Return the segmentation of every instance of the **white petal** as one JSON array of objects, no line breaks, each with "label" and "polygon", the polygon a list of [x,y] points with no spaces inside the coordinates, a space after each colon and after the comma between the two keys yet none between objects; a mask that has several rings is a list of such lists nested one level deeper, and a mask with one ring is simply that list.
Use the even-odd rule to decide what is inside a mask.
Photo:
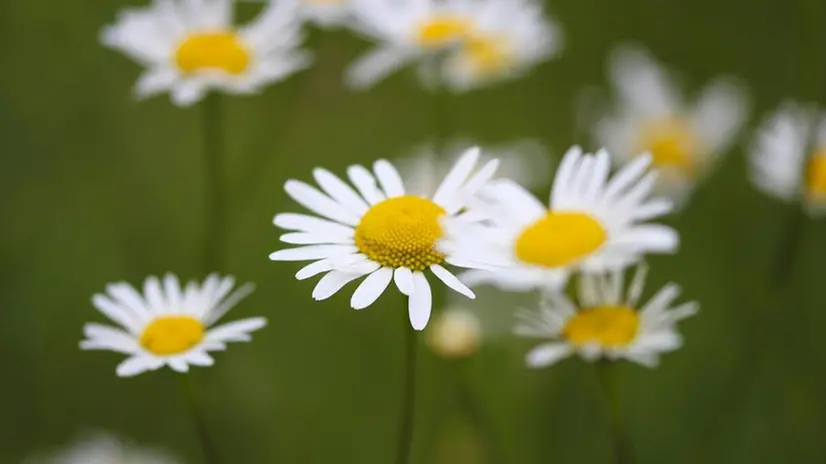
[{"label": "white petal", "polygon": [[302,247],[285,249],[274,252],[270,254],[269,259],[273,261],[301,261],[322,259],[350,254],[357,251],[356,246],[343,245],[314,245]]},{"label": "white petal", "polygon": [[347,225],[356,226],[359,221],[359,217],[354,214],[349,212],[340,204],[308,184],[295,180],[290,180],[285,183],[284,190],[297,202],[308,209],[322,216]]},{"label": "white petal", "polygon": [[185,356],[185,361],[190,364],[198,366],[212,366],[214,363],[214,359],[210,355],[203,351],[192,351]]},{"label": "white petal", "polygon": [[220,292],[216,294],[214,303],[208,306],[209,310],[202,316],[203,323],[208,327],[222,318],[228,311],[242,300],[251,294],[255,289],[255,285],[251,283],[247,283],[236,290],[224,300],[224,293]]},{"label": "white petal", "polygon": [[275,216],[273,220],[274,225],[284,229],[312,233],[327,233],[339,236],[346,236],[351,237],[354,231],[353,228],[346,226],[327,220],[307,215],[288,213],[283,213]]},{"label": "white petal", "polygon": [[652,162],[652,158],[650,154],[642,154],[644,155],[635,156],[632,161],[623,166],[612,178],[607,185],[602,198],[608,199],[612,198],[621,193],[635,183],[646,171]]},{"label": "white petal", "polygon": [[318,168],[312,172],[316,181],[328,195],[346,207],[352,212],[360,216],[367,212],[369,206],[350,186],[345,183],[338,177],[326,170]]},{"label": "white petal", "polygon": [[178,81],[172,90],[172,99],[175,104],[182,107],[189,106],[197,102],[203,98],[207,91],[206,84],[200,80],[191,78],[182,81]]},{"label": "white petal", "polygon": [[162,292],[160,280],[155,276],[150,276],[145,279],[144,286],[144,295],[146,299],[148,313],[155,315],[164,313],[167,309],[167,304]]},{"label": "white petal", "polygon": [[359,278],[364,274],[350,273],[346,273],[339,271],[333,270],[324,275],[318,282],[312,293],[313,300],[324,300],[332,296],[348,283]]},{"label": "white petal", "polygon": [[168,301],[169,308],[174,310],[182,308],[183,296],[178,278],[175,274],[169,273],[165,275],[163,282],[164,292]]},{"label": "white petal", "polygon": [[679,285],[672,283],[666,285],[651,298],[640,310],[642,318],[651,313],[656,313],[664,310],[681,294],[681,289]]},{"label": "white petal", "polygon": [[138,353],[141,349],[135,337],[121,330],[103,325],[94,323],[89,323],[84,326],[84,333],[87,339],[82,341],[80,345],[81,349],[88,350],[109,350],[126,354]]},{"label": "white petal", "polygon": [[567,356],[571,353],[571,349],[567,344],[561,343],[547,343],[539,346],[530,351],[526,356],[526,362],[529,367],[537,368],[550,366]]},{"label": "white petal", "polygon": [[131,377],[150,370],[156,370],[162,366],[163,362],[162,360],[144,355],[135,355],[127,359],[119,364],[116,370],[117,375],[121,377]]},{"label": "white petal", "polygon": [[400,68],[411,59],[412,55],[410,51],[393,46],[384,46],[369,52],[355,61],[345,72],[345,80],[347,85],[356,90],[363,90],[374,85],[377,81]]},{"label": "white petal", "polygon": [[413,290],[409,298],[409,318],[412,327],[416,330],[422,330],[426,327],[430,317],[432,306],[432,296],[430,286],[424,274],[420,272],[414,272],[412,276],[413,278]]},{"label": "white petal", "polygon": [[174,85],[178,78],[177,72],[172,67],[161,67],[145,71],[141,76],[136,84],[134,90],[136,98],[146,98],[158,94],[167,90]]},{"label": "white petal", "polygon": [[266,326],[267,320],[261,316],[254,318],[249,318],[236,321],[221,325],[208,331],[205,337],[205,342],[214,343],[221,343],[241,341],[249,341],[249,334]]},{"label": "white petal", "polygon": [[550,204],[553,204],[555,200],[565,196],[571,188],[571,180],[582,154],[581,148],[577,146],[572,146],[566,153],[561,161],[554,178],[551,194]]},{"label": "white petal", "polygon": [[297,232],[293,233],[288,233],[279,237],[279,240],[284,243],[301,245],[322,244],[340,244],[344,245],[353,243],[354,239],[351,237],[344,237],[331,234],[305,233],[301,232]]},{"label": "white petal", "polygon": [[326,271],[333,270],[328,260],[319,260],[308,265],[304,267],[297,272],[295,276],[297,280],[304,280]]},{"label": "white petal", "polygon": [[403,183],[397,170],[387,161],[382,159],[375,162],[374,167],[375,176],[378,180],[385,195],[389,198],[401,196],[405,194]]},{"label": "white petal", "polygon": [[351,298],[350,304],[352,308],[359,310],[367,307],[374,303],[386,289],[392,279],[394,273],[392,268],[384,267],[367,276],[357,288]]},{"label": "white petal", "polygon": [[173,370],[180,373],[185,373],[189,371],[189,365],[183,357],[177,357],[171,358],[166,359],[166,364]]},{"label": "white petal", "polygon": [[437,204],[444,206],[452,202],[461,186],[465,183],[473,170],[478,160],[480,152],[479,148],[471,148],[455,163],[433,196],[432,201]]},{"label": "white petal", "polygon": [[394,281],[396,286],[402,294],[403,294],[409,297],[413,290],[413,283],[412,272],[409,268],[405,268],[396,268],[394,272]]},{"label": "white petal", "polygon": [[124,306],[116,303],[104,295],[97,294],[93,296],[92,303],[101,313],[113,321],[119,324],[125,328],[130,332],[137,335],[143,328],[143,320],[147,317],[146,315],[140,316],[136,315],[135,312]]},{"label": "white petal", "polygon": [[432,265],[430,268],[433,273],[443,282],[449,287],[459,293],[469,298],[474,299],[476,294],[471,290],[449,271],[440,265]]},{"label": "white petal", "polygon": [[347,172],[351,181],[356,187],[361,195],[370,205],[374,205],[386,199],[385,196],[378,187],[376,183],[376,180],[368,170],[362,166],[354,165],[348,168]]}]

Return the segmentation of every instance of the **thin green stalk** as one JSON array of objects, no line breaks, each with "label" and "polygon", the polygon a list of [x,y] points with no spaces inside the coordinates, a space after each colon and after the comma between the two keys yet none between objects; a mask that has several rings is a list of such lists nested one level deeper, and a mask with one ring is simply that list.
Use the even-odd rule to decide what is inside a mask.
[{"label": "thin green stalk", "polygon": [[403,329],[405,333],[405,375],[401,408],[399,434],[395,464],[408,464],[410,460],[413,438],[415,411],[415,397],[418,332],[411,328],[406,310],[401,312],[403,316]]},{"label": "thin green stalk", "polygon": [[485,411],[482,403],[475,394],[472,388],[467,372],[467,367],[464,360],[460,360],[455,367],[456,375],[456,396],[459,406],[482,439],[487,455],[487,462],[490,464],[503,464],[506,462],[504,453],[501,447],[495,427]]},{"label": "thin green stalk", "polygon": [[596,363],[596,369],[599,382],[609,408],[611,420],[611,429],[615,461],[616,464],[633,464],[635,461],[633,443],[624,425],[618,385],[618,364],[613,361],[602,360]]},{"label": "thin green stalk", "polygon": [[225,169],[225,158],[226,146],[225,142],[223,109],[221,96],[215,92],[206,97],[203,103],[203,136],[203,144],[205,179],[205,210],[206,214],[204,244],[204,267],[206,274],[224,269],[224,258],[223,247],[225,243],[227,203]]},{"label": "thin green stalk", "polygon": [[182,391],[194,420],[198,438],[203,455],[205,464],[217,464],[220,462],[215,447],[208,430],[202,407],[200,403],[194,378],[190,373],[180,375]]}]

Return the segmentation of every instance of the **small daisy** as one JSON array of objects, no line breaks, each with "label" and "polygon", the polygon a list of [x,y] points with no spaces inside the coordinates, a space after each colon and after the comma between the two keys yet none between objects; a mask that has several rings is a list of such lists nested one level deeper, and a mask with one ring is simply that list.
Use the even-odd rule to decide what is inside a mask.
[{"label": "small daisy", "polygon": [[362,166],[350,166],[347,172],[356,190],[328,171],[316,168],[313,174],[323,192],[303,182],[291,180],[285,184],[285,190],[295,201],[321,217],[299,214],[278,214],[274,219],[274,225],[293,232],[280,236],[282,242],[307,246],[276,251],[269,256],[273,261],[315,261],[296,273],[299,281],[326,272],[311,294],[315,300],[326,300],[348,283],[367,275],[352,296],[350,303],[354,309],[362,309],[375,302],[393,280],[401,293],[409,297],[409,316],[412,327],[420,331],[427,325],[431,311],[431,289],[424,271],[429,270],[449,287],[471,298],[475,295],[441,264],[461,265],[451,254],[438,252],[436,245],[443,235],[440,219],[457,215],[478,190],[485,186],[495,173],[497,160],[490,161],[474,173],[480,150],[472,149],[462,156],[432,196],[428,197],[407,194],[400,175],[388,161],[380,160],[374,164],[374,175]]},{"label": "small daisy", "polygon": [[428,332],[428,344],[435,353],[446,358],[461,358],[470,356],[476,353],[481,342],[482,334],[481,320],[472,312],[459,306],[443,311],[434,321]]},{"label": "small daisy", "polygon": [[211,89],[240,94],[256,93],[267,84],[281,80],[310,63],[309,55],[296,49],[302,39],[297,0],[276,0],[269,3],[258,19],[245,27],[237,28],[233,23],[234,0],[155,0],[149,7],[125,9],[120,15],[117,22],[103,29],[101,40],[104,45],[122,52],[147,68],[136,84],[135,94],[142,98],[169,91],[174,102],[182,106],[196,103]]},{"label": "small daisy", "polygon": [[685,303],[676,307],[670,306],[680,293],[679,285],[671,283],[662,288],[647,304],[638,309],[638,302],[642,292],[647,270],[644,265],[640,265],[624,299],[623,270],[618,270],[606,275],[580,275],[578,305],[562,293],[549,293],[539,311],[525,311],[518,315],[521,320],[514,331],[519,335],[552,340],[538,346],[528,353],[526,360],[528,365],[535,368],[549,366],[570,355],[578,354],[587,361],[593,361],[603,358],[610,360],[627,359],[652,368],[658,364],[660,354],[678,349],[682,344],[682,339],[676,328],[678,322],[697,313],[699,305],[695,302]]},{"label": "small daisy", "polygon": [[140,447],[128,444],[110,435],[99,433],[95,435],[82,440],[65,449],[47,457],[35,457],[23,462],[27,464],[177,464],[181,462],[156,449],[145,447]]},{"label": "small daisy", "polygon": [[787,202],[802,200],[807,212],[813,215],[820,215],[826,212],[826,114],[818,115],[814,108],[805,108],[793,103],[788,102],[762,124],[757,133],[751,151],[751,178],[755,185],[765,193]]},{"label": "small daisy", "polygon": [[444,221],[447,239],[440,245],[442,251],[453,255],[465,264],[481,269],[464,275],[462,281],[469,285],[492,283],[506,290],[557,289],[563,285],[573,270],[600,272],[633,264],[647,253],[673,253],[678,246],[678,234],[670,227],[644,222],[671,212],[672,204],[665,198],[648,198],[658,175],[655,171],[647,172],[652,156],[637,157],[609,179],[610,155],[603,149],[595,155],[583,154],[579,147],[574,147],[565,155],[555,176],[549,208],[520,186],[508,180],[495,181],[479,195],[486,201],[477,201],[471,206],[474,216],[489,218],[485,223],[467,223],[461,217]]},{"label": "small daisy", "polygon": [[369,88],[379,80],[413,62],[419,62],[420,76],[429,81],[438,56],[458,46],[475,26],[474,22],[475,2],[468,0],[401,0],[397,1],[375,0],[353,0],[354,27],[358,31],[380,43],[377,47],[351,65],[346,73],[346,82],[352,87],[358,89]]},{"label": "small daisy", "polygon": [[93,323],[86,324],[84,328],[86,339],[79,344],[83,350],[110,350],[130,356],[117,367],[117,374],[122,377],[134,376],[143,372],[158,369],[166,365],[178,372],[187,372],[190,365],[209,366],[215,361],[207,352],[225,350],[227,342],[242,342],[251,340],[250,333],[266,326],[266,319],[259,317],[240,320],[207,330],[241,300],[250,294],[255,287],[248,283],[231,294],[234,278],[211,275],[200,285],[192,280],[182,289],[176,276],[168,273],[162,281],[153,275],[144,281],[144,295],[125,282],[107,285],[107,294],[95,294],[92,303],[102,313],[124,329]]},{"label": "small daisy", "polygon": [[460,47],[448,57],[444,65],[444,82],[455,91],[467,91],[498,81],[521,77],[525,72],[538,63],[552,58],[560,51],[562,44],[560,31],[556,24],[544,17],[541,3],[533,0],[482,0],[477,7],[474,20],[474,28]]},{"label": "small daisy", "polygon": [[740,130],[747,116],[748,104],[746,93],[732,80],[720,79],[707,86],[693,105],[684,103],[671,76],[646,52],[626,45],[617,49],[610,60],[610,73],[617,95],[615,111],[603,117],[595,126],[595,135],[599,144],[609,149],[619,162],[626,162],[638,154],[647,152],[653,155],[654,165],[663,173],[656,189],[682,204],[696,183],[726,151]]}]

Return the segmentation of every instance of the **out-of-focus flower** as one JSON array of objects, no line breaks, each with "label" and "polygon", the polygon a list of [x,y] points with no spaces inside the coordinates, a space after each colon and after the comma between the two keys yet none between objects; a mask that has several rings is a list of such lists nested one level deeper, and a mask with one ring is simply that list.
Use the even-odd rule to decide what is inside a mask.
[{"label": "out-of-focus flower", "polygon": [[766,194],[788,202],[801,200],[805,208],[811,215],[821,215],[826,212],[826,114],[819,114],[815,108],[807,108],[791,102],[787,102],[762,124],[756,134],[751,150],[751,178],[755,185]]},{"label": "out-of-focus flower", "polygon": [[482,336],[482,327],[479,318],[471,311],[458,307],[453,307],[445,310],[434,320],[428,332],[428,344],[435,353],[445,358],[458,358],[471,356],[478,350]]},{"label": "out-of-focus flower", "polygon": [[374,174],[361,166],[355,165],[348,168],[348,176],[358,192],[330,172],[320,168],[313,171],[314,177],[324,193],[304,182],[289,180],[285,185],[286,192],[298,203],[321,217],[299,214],[278,214],[274,219],[275,225],[293,232],[281,236],[281,242],[308,246],[280,250],[271,254],[270,259],[276,261],[315,261],[296,273],[296,278],[302,280],[325,272],[312,293],[314,300],[324,300],[339,291],[346,284],[366,275],[349,302],[354,309],[362,309],[374,303],[393,280],[401,293],[409,297],[409,316],[412,327],[420,331],[427,325],[432,307],[431,289],[424,272],[428,269],[450,288],[471,298],[475,295],[441,264],[462,264],[454,255],[438,252],[436,244],[443,234],[439,221],[444,217],[456,216],[479,189],[483,188],[494,174],[498,163],[494,159],[474,173],[479,157],[479,149],[471,149],[460,158],[431,197],[407,194],[400,175],[387,160],[379,160],[374,165]]},{"label": "out-of-focus flower", "polygon": [[471,264],[479,270],[463,274],[462,281],[471,286],[490,282],[506,290],[557,289],[563,286],[572,271],[602,272],[631,265],[648,253],[672,253],[677,249],[679,238],[677,232],[667,226],[645,222],[668,213],[672,208],[671,200],[663,198],[648,199],[657,175],[656,171],[647,172],[652,160],[650,156],[637,157],[609,179],[610,155],[604,149],[595,155],[583,154],[579,147],[574,147],[565,155],[556,174],[551,194],[550,209],[519,185],[507,180],[494,181],[480,196],[482,200],[471,205],[470,215],[486,218],[485,222],[465,222],[461,218],[444,220],[447,239],[440,246],[443,251],[461,257],[464,264]]},{"label": "out-of-focus flower", "polygon": [[678,349],[682,344],[682,339],[676,328],[677,322],[693,315],[698,311],[698,304],[694,302],[685,303],[676,307],[670,306],[680,293],[680,287],[673,283],[666,285],[642,307],[638,309],[638,302],[643,289],[647,267],[640,265],[624,298],[623,270],[618,270],[606,275],[581,275],[578,287],[579,291],[578,302],[574,302],[561,293],[549,293],[539,311],[524,311],[519,314],[521,321],[515,329],[517,334],[529,337],[552,340],[535,347],[526,357],[527,364],[532,367],[545,367],[573,354],[578,354],[586,360],[593,361],[603,358],[611,360],[626,359],[650,367],[658,365],[660,354]]},{"label": "out-of-focus flower", "polygon": [[731,78],[718,79],[706,87],[693,105],[685,103],[672,78],[648,53],[635,47],[622,46],[613,53],[610,60],[610,73],[617,95],[614,111],[595,124],[595,136],[601,146],[605,146],[622,163],[641,153],[652,153],[655,167],[662,173],[657,186],[658,192],[665,194],[682,204],[695,185],[709,170],[726,150],[739,132],[746,118],[749,106],[746,92]]},{"label": "out-of-focus flower", "polygon": [[338,27],[347,24],[351,10],[351,0],[302,0],[302,5],[301,10],[304,18],[322,27],[327,28]]},{"label": "out-of-focus flower", "polygon": [[539,3],[531,0],[402,0],[395,2],[380,0],[353,0],[355,29],[380,43],[377,48],[358,60],[348,69],[346,79],[351,87],[361,89],[370,87],[383,78],[412,62],[418,62],[420,79],[428,86],[443,84],[456,91],[466,90],[495,81],[519,76],[536,63],[551,57],[562,47],[558,29],[553,23],[544,18]]},{"label": "out-of-focus flower", "polygon": [[82,440],[68,447],[49,456],[42,456],[34,457],[24,461],[24,464],[179,464],[180,461],[157,449],[132,445],[126,443],[113,436],[105,434],[98,434]]},{"label": "out-of-focus flower", "polygon": [[142,98],[169,91],[174,102],[179,105],[189,105],[199,100],[211,89],[244,95],[257,92],[267,84],[281,80],[310,63],[310,55],[297,49],[302,39],[298,0],[278,0],[270,2],[258,18],[248,25],[240,28],[233,24],[234,0],[155,0],[148,7],[127,9],[120,14],[116,23],[105,28],[100,38],[104,45],[122,52],[146,68],[135,87],[135,95]]},{"label": "out-of-focus flower", "polygon": [[[479,160],[483,163],[491,159],[499,159],[498,176],[512,180],[529,189],[545,186],[549,180],[551,170],[550,155],[540,143],[528,140],[524,140],[499,146],[487,147]],[[415,194],[424,195],[434,191],[451,167],[468,148],[479,145],[473,141],[461,140],[454,140],[439,154],[431,146],[418,147],[413,154],[394,161],[404,179],[408,191]]]},{"label": "out-of-focus flower", "polygon": [[219,320],[235,305],[253,291],[254,285],[247,284],[230,294],[234,284],[234,278],[211,275],[200,285],[192,280],[182,289],[175,274],[167,274],[162,281],[153,275],[144,281],[143,295],[127,283],[114,283],[107,286],[107,294],[98,294],[93,297],[92,303],[103,315],[120,325],[123,329],[89,322],[84,328],[86,339],[79,344],[83,350],[110,350],[130,356],[117,367],[117,374],[123,378],[167,366],[178,372],[187,372],[190,365],[209,366],[215,362],[208,352],[225,350],[227,342],[243,342],[252,340],[250,333],[266,325],[266,319],[260,317],[244,319],[206,330]]}]

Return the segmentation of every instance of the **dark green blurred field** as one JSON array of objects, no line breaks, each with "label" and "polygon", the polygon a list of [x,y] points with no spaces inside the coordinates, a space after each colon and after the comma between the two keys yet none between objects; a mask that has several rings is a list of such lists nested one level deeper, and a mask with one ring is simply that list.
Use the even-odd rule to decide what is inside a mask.
[{"label": "dark green blurred field", "polygon": [[[129,0],[41,2],[6,0],[0,2],[0,194],[2,286],[0,290],[0,462],[15,464],[32,451],[67,443],[88,426],[108,429],[138,441],[163,445],[194,464],[201,455],[174,375],[167,370],[119,380],[114,371],[121,355],[79,351],[83,322],[104,320],[90,304],[91,295],[117,279],[139,284],[146,275],[174,271],[185,279],[202,278],[203,207],[200,109],[176,109],[165,96],[137,103],[129,93],[140,69],[124,57],[98,46],[97,34]],[[390,293],[361,314],[348,308],[349,290],[322,304],[310,300],[313,283],[293,280],[298,265],[268,262],[267,255],[281,246],[271,220],[276,211],[299,211],[281,190],[285,178],[310,179],[311,167],[321,165],[341,173],[348,164],[398,156],[428,139],[430,102],[410,73],[395,76],[367,94],[351,93],[341,83],[342,68],[368,45],[344,32],[315,34],[309,41],[318,54],[315,66],[256,97],[226,98],[231,188],[226,272],[259,285],[256,293],[232,312],[231,317],[265,315],[271,322],[250,344],[235,345],[216,357],[216,367],[195,372],[206,385],[209,420],[226,463],[389,463],[394,452],[402,373],[402,297]],[[683,236],[679,255],[653,258],[648,294],[670,279],[684,285],[684,297],[701,301],[701,314],[681,325],[688,343],[654,371],[628,364],[622,368],[625,410],[641,463],[826,463],[826,291],[826,223],[807,220],[791,283],[782,298],[769,300],[766,281],[786,210],[750,188],[741,144],[698,192],[687,210],[671,219]],[[526,137],[541,139],[557,157],[574,142],[593,147],[575,120],[576,97],[587,86],[605,86],[605,58],[613,45],[631,38],[681,73],[692,93],[716,74],[734,74],[749,84],[755,110],[752,123],[787,97],[811,101],[826,97],[826,4],[821,0],[631,0],[584,0],[548,4],[565,31],[566,45],[562,58],[542,65],[527,79],[449,99],[448,132],[495,144]],[[501,335],[490,340],[467,367],[509,463],[611,463],[608,424],[591,367],[573,359],[549,370],[529,371],[521,363],[528,344]],[[452,369],[422,347],[414,461],[423,464],[482,464],[483,442],[455,407]],[[498,298],[502,313],[510,311],[505,298]]]}]

